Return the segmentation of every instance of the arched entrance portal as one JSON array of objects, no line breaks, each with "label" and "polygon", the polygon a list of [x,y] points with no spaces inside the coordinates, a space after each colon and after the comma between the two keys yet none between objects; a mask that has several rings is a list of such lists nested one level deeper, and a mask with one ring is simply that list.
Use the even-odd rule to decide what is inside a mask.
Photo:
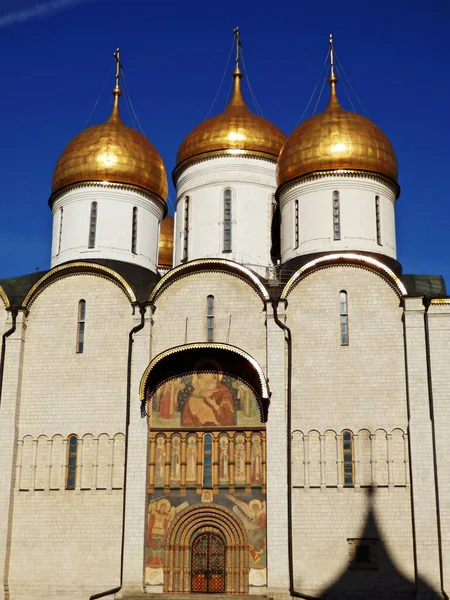
[{"label": "arched entrance portal", "polygon": [[234,515],[224,508],[213,505],[197,505],[180,513],[171,525],[169,529],[165,546],[164,589],[165,593],[182,592],[203,592],[248,593],[249,557],[249,545],[246,531]]},{"label": "arched entrance portal", "polygon": [[226,550],[225,543],[218,530],[206,531],[202,529],[194,540],[192,545],[191,556],[191,591],[203,593],[216,593],[225,592],[225,570]]}]

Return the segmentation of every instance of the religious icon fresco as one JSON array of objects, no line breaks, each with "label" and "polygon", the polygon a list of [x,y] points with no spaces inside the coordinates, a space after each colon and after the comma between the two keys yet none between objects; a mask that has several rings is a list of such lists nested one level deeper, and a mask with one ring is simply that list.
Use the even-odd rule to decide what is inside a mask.
[{"label": "religious icon fresco", "polygon": [[217,371],[200,371],[169,379],[162,383],[154,393],[151,399],[152,410],[149,418],[151,428],[165,427],[198,428],[221,427],[246,427],[259,426],[261,421],[258,403],[254,392],[245,382],[231,375]]}]

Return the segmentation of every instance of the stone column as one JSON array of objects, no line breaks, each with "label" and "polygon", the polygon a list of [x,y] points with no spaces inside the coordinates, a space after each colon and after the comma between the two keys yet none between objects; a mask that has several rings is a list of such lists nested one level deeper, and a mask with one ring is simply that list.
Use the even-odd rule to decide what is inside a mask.
[{"label": "stone column", "polygon": [[[268,572],[268,587],[271,591],[280,590],[287,591],[289,587],[287,499],[287,434],[286,427],[287,375],[286,344],[284,331],[274,322],[272,305],[267,302],[267,375],[272,395],[269,410],[268,421],[266,426],[267,436],[267,546]],[[281,321],[285,319],[283,306],[279,303],[278,314]]]},{"label": "stone column", "polygon": [[[22,377],[23,357],[26,328],[26,320],[24,312],[19,312],[16,323],[16,331],[6,339],[6,349],[0,410],[0,549],[0,600],[5,600],[9,597],[8,590],[8,583],[11,543],[11,530],[13,513],[15,478],[15,467],[17,452],[17,433],[19,421]],[[5,327],[5,332],[12,327],[12,317],[10,312]]]},{"label": "stone column", "polygon": [[409,427],[411,475],[411,486],[413,506],[413,526],[417,572],[417,598],[429,598],[429,585],[437,593],[440,589],[439,555],[434,468],[432,424],[430,416],[430,402],[428,388],[424,311],[423,298],[409,297],[404,298],[404,324],[406,357],[407,389],[409,413]]},{"label": "stone column", "polygon": [[[125,523],[124,562],[122,595],[133,593],[143,593],[145,560],[144,553],[147,510],[148,437],[149,437],[147,420],[140,417],[139,386],[141,378],[150,361],[151,351],[151,328],[152,322],[150,309],[147,309],[145,327],[134,335],[132,355],[131,390],[131,404],[128,449],[128,458]],[[134,325],[138,325],[140,321],[140,316],[138,312],[134,318]]]}]

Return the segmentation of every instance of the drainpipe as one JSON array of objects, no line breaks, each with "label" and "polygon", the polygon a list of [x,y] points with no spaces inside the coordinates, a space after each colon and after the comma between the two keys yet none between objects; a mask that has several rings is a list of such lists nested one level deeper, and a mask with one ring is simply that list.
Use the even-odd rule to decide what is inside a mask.
[{"label": "drainpipe", "polygon": [[125,532],[126,499],[127,483],[128,451],[130,415],[131,393],[131,378],[132,356],[132,348],[134,340],[134,334],[143,329],[145,324],[145,320],[146,306],[140,306],[139,308],[141,319],[140,323],[131,329],[129,333],[127,372],[127,384],[126,407],[125,442],[124,469],[123,496],[122,519],[121,553],[120,564],[120,582],[118,587],[102,592],[90,596],[89,600],[95,600],[118,593],[121,589],[123,584],[124,556]]},{"label": "drainpipe", "polygon": [[449,600],[449,597],[444,588],[443,556],[442,547],[441,512],[440,507],[438,469],[437,466],[437,450],[435,424],[433,391],[431,362],[430,341],[428,311],[431,301],[430,299],[424,298],[425,308],[424,316],[425,334],[426,361],[427,365],[427,379],[430,409],[430,416],[432,428],[433,450],[433,458],[436,500],[436,513],[438,533],[439,555],[439,564],[441,592],[445,600]]},{"label": "drainpipe", "polygon": [[18,309],[14,308],[11,310],[12,320],[12,324],[11,328],[2,335],[2,344],[0,358],[0,406],[1,404],[2,390],[3,384],[4,368],[6,352],[6,339],[13,334],[16,330],[16,322],[18,313]]},{"label": "drainpipe", "polygon": [[294,586],[294,570],[293,551],[292,528],[292,476],[291,472],[292,440],[291,431],[292,427],[291,422],[292,390],[292,337],[290,328],[279,319],[277,310],[278,302],[273,301],[272,304],[275,323],[285,332],[285,338],[287,346],[288,357],[287,374],[287,506],[288,528],[288,554],[289,576],[289,592],[292,597],[301,598],[305,600],[318,600],[314,597],[295,591]]}]

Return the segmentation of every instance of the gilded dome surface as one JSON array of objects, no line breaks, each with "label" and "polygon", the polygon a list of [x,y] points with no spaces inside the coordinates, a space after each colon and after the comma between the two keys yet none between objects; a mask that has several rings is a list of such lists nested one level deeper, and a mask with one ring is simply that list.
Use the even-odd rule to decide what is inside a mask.
[{"label": "gilded dome surface", "polygon": [[209,153],[246,154],[262,155],[276,160],[286,138],[285,134],[270,121],[251,112],[244,100],[241,89],[241,82],[242,74],[238,68],[233,72],[234,82],[234,90],[230,101],[223,113],[208,119],[197,126],[185,139],[178,150],[176,162],[177,166],[175,172],[186,161]]},{"label": "gilded dome surface", "polygon": [[93,126],[81,132],[69,143],[61,155],[54,170],[52,184],[52,195],[71,184],[86,182],[100,182],[119,183],[137,186],[151,192],[164,201],[167,199],[168,189],[166,171],[161,157],[149,140],[136,130],[125,125],[121,120],[118,107],[119,90],[114,89],[115,101],[111,116],[105,123]]},{"label": "gilded dome surface", "polygon": [[297,127],[287,139],[280,153],[277,165],[277,182],[279,186],[303,175],[320,171],[341,170],[358,170],[367,171],[382,175],[397,183],[398,173],[396,155],[390,142],[383,132],[370,120],[358,114],[344,110],[338,100],[335,87],[337,79],[331,76],[331,98],[325,111],[308,119]]},{"label": "gilded dome surface", "polygon": [[162,222],[161,227],[159,245],[158,266],[162,268],[173,267],[174,229],[174,220],[173,216],[167,215]]}]

